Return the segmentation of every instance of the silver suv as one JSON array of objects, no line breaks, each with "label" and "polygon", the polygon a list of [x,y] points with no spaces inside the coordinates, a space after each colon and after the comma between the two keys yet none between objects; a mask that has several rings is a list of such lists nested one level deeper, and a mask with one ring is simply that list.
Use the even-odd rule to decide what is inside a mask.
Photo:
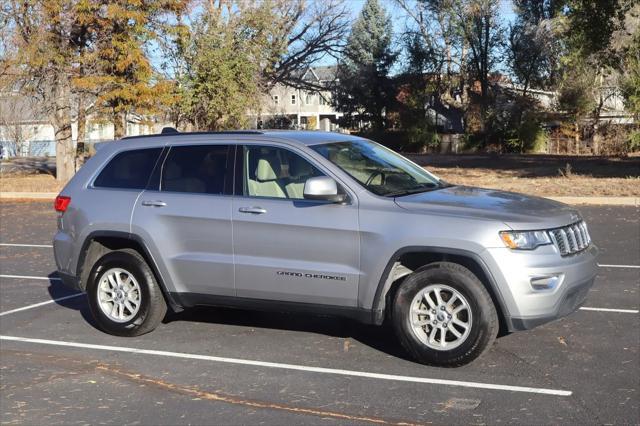
[{"label": "silver suv", "polygon": [[57,197],[58,230],[53,243],[59,275],[67,285],[86,292],[94,318],[102,331],[121,336],[134,336],[149,332],[161,322],[168,308],[177,311],[199,305],[294,311],[344,316],[374,325],[390,320],[402,345],[418,362],[451,367],[471,362],[489,348],[499,332],[529,329],[573,312],[584,301],[597,273],[597,250],[579,213],[569,206],[549,200],[517,194],[448,184],[405,158],[370,140],[341,134],[318,132],[240,132],[169,133],[100,144],[98,150]]}]

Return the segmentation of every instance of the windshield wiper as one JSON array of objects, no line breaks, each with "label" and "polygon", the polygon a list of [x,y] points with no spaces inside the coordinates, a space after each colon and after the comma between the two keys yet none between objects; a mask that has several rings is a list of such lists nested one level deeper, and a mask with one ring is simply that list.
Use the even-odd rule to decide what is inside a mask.
[{"label": "windshield wiper", "polygon": [[384,196],[391,197],[399,197],[419,193],[432,191],[452,186],[454,186],[443,181],[440,181],[436,184],[431,184],[399,191],[384,194]]}]

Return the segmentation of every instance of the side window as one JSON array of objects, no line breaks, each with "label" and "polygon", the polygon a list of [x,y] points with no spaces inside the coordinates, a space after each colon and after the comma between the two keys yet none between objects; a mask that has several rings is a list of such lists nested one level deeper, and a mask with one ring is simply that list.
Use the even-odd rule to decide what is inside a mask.
[{"label": "side window", "polygon": [[227,171],[229,159],[229,153],[232,148],[228,145],[195,145],[191,146],[172,146],[163,165],[162,172],[160,190],[168,192],[180,192],[213,194],[218,195],[230,193],[228,182],[228,175]]},{"label": "side window", "polygon": [[121,152],[114,157],[101,172],[94,182],[93,187],[131,189],[145,189],[156,162],[163,148],[151,148],[149,149],[144,149]]},{"label": "side window", "polygon": [[303,199],[304,184],[308,178],[319,176],[324,176],[322,172],[305,159],[297,154],[285,149],[267,146],[254,146],[250,145],[244,147],[243,164],[244,173],[243,184],[245,196],[291,199]]}]

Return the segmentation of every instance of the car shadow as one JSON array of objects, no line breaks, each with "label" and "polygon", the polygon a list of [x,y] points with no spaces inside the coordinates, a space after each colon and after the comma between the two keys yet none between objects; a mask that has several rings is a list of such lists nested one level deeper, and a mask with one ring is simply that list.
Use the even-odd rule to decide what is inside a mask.
[{"label": "car shadow", "polygon": [[51,273],[48,275],[49,281],[49,286],[47,289],[50,296],[55,302],[58,305],[65,308],[79,311],[83,319],[89,323],[93,327],[97,329],[97,325],[92,316],[86,298],[86,294],[83,294],[76,297],[67,297],[80,293],[80,292],[65,286],[59,279],[57,273]]},{"label": "car shadow", "polygon": [[[321,316],[308,314],[269,312],[215,307],[194,307],[179,313],[169,311],[163,321],[164,325],[174,322],[189,322],[248,327],[255,328],[311,333],[340,338],[349,338],[389,355],[411,361],[409,356],[399,344],[387,320],[382,326],[368,325],[344,318]],[[67,298],[79,292],[65,287],[54,272],[48,275],[49,281],[48,293],[57,305],[69,309],[79,311],[83,319],[93,327],[99,329],[90,311],[85,295]]]},{"label": "car shadow", "polygon": [[394,334],[388,321],[381,326],[363,324],[356,321],[344,318],[295,313],[257,311],[222,307],[194,307],[179,313],[168,313],[163,322],[167,323],[183,321],[257,328],[311,333],[340,338],[349,338],[389,355],[414,362],[401,346]]}]

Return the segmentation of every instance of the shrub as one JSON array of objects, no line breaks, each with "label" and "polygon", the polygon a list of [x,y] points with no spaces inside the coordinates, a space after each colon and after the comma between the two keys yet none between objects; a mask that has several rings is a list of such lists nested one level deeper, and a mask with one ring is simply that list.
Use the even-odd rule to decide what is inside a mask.
[{"label": "shrub", "polygon": [[548,138],[546,132],[541,128],[539,118],[532,114],[527,114],[523,119],[517,132],[520,145],[521,152],[545,152],[546,150]]},{"label": "shrub", "polygon": [[412,126],[407,131],[407,140],[408,144],[406,148],[407,151],[421,153],[438,147],[440,143],[440,139],[437,133],[433,132],[424,126]]},{"label": "shrub", "polygon": [[629,138],[627,142],[627,146],[628,152],[639,152],[640,150],[640,130],[636,130],[632,132],[631,132],[629,136]]}]

